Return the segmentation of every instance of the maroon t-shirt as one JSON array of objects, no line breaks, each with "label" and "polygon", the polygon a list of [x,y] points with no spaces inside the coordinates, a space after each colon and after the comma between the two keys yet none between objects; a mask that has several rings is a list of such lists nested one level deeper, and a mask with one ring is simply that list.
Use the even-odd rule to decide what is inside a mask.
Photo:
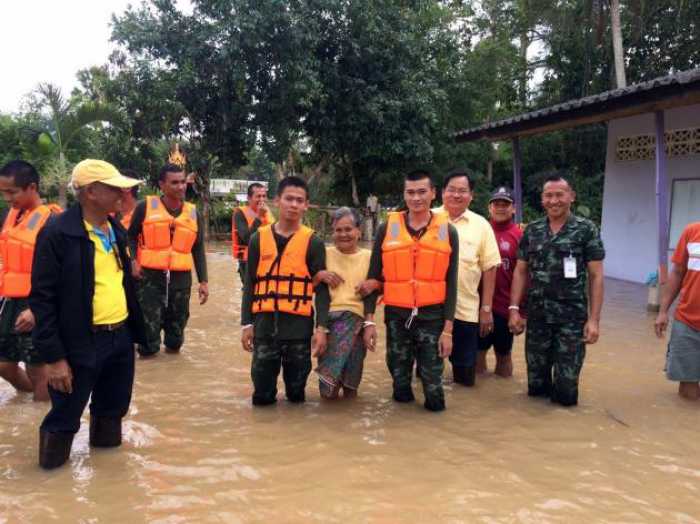
[{"label": "maroon t-shirt", "polygon": [[520,240],[523,236],[523,232],[517,224],[510,222],[501,224],[490,221],[495,234],[502,261],[501,265],[497,269],[495,290],[493,300],[493,309],[494,313],[507,318],[509,314],[510,297],[511,285],[513,277],[513,273],[517,260],[517,251]]}]

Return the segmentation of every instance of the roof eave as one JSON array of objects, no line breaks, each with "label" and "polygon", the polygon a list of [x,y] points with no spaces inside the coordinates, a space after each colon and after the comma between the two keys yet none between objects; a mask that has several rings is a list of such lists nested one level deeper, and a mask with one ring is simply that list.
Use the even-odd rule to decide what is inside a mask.
[{"label": "roof eave", "polygon": [[602,99],[588,104],[582,104],[580,100],[569,102],[456,133],[455,140],[460,143],[484,139],[491,141],[503,141],[522,136],[530,136],[579,126],[605,122],[610,120],[700,103],[700,74],[687,82],[674,82],[658,86],[652,89],[636,90],[634,86],[630,86],[629,91],[617,96],[615,90],[598,96]]}]

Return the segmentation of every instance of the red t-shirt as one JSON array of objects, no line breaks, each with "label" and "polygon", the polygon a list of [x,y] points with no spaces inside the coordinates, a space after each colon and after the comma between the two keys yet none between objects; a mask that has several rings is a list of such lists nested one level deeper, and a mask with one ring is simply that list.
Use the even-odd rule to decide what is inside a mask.
[{"label": "red t-shirt", "polygon": [[511,287],[514,269],[517,262],[517,252],[518,246],[523,235],[522,231],[518,225],[512,222],[501,224],[490,221],[494,231],[502,260],[501,264],[497,269],[495,290],[493,301],[493,309],[494,313],[507,318],[509,314],[510,296]]},{"label": "red t-shirt", "polygon": [[682,233],[672,259],[674,264],[686,269],[686,273],[682,282],[679,302],[675,314],[675,318],[696,330],[700,330],[700,222],[688,224]]}]

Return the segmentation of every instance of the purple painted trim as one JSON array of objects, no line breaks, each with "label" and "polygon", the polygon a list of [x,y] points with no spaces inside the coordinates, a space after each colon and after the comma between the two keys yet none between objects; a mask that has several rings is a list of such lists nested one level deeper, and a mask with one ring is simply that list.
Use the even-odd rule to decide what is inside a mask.
[{"label": "purple painted trim", "polygon": [[657,222],[657,248],[659,271],[659,283],[665,283],[666,279],[666,270],[668,262],[669,227],[668,220],[668,190],[667,167],[665,148],[665,120],[663,111],[655,111],[655,117],[656,149],[655,153],[656,171],[656,200]]},{"label": "purple painted trim", "polygon": [[515,201],[516,211],[515,219],[518,224],[522,223],[523,217],[522,194],[522,183],[521,168],[522,164],[520,146],[518,137],[514,137],[512,140],[513,156],[513,189]]}]

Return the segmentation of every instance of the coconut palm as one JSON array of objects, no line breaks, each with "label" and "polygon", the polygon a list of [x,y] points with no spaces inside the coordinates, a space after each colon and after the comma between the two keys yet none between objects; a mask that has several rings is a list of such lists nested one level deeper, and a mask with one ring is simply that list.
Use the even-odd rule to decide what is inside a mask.
[{"label": "coconut palm", "polygon": [[40,83],[36,91],[42,108],[48,110],[48,118],[44,128],[31,130],[37,141],[45,146],[50,146],[56,156],[57,163],[55,167],[59,174],[58,186],[59,200],[60,205],[66,207],[66,197],[68,166],[66,158],[66,152],[81,130],[90,125],[99,122],[112,122],[118,119],[119,115],[115,109],[107,105],[91,101],[84,101],[77,98],[66,99],[58,87],[49,83]]}]

